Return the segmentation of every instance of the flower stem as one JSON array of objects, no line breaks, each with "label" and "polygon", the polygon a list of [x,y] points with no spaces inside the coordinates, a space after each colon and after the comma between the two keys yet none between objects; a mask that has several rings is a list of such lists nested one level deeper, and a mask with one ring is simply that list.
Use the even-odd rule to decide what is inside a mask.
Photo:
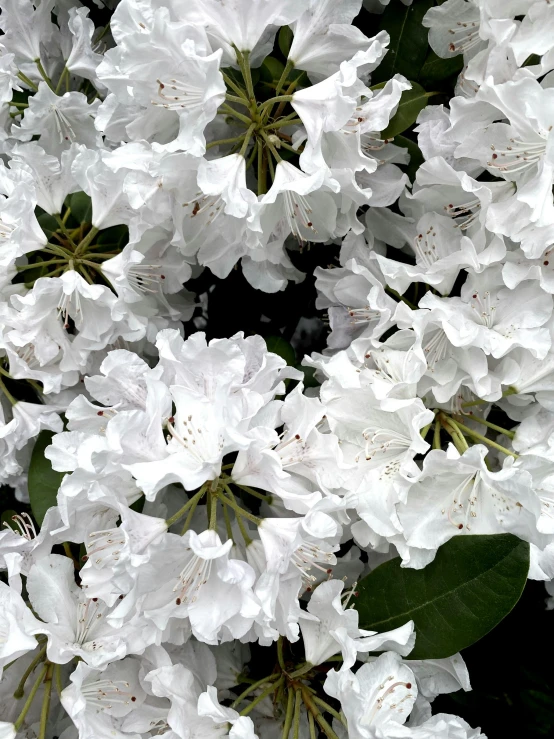
[{"label": "flower stem", "polygon": [[55,92],[52,82],[46,72],[41,62],[40,57],[34,61],[40,74],[51,90]]},{"label": "flower stem", "polygon": [[346,723],[344,717],[337,711],[331,706],[326,702],[317,696],[314,695],[312,698],[315,703],[326,711],[330,713],[335,718],[345,725]]},{"label": "flower stem", "polygon": [[284,677],[282,675],[276,682],[272,682],[272,684],[256,698],[244,709],[240,713],[241,716],[245,716],[249,714],[257,704],[258,704],[278,688],[284,681]]},{"label": "flower stem", "polygon": [[46,651],[46,645],[42,647],[38,653],[29,665],[23,674],[19,683],[13,695],[17,699],[22,698],[24,694],[24,690],[26,682],[29,677],[39,663],[44,660]]},{"label": "flower stem", "polygon": [[277,95],[265,101],[261,104],[259,109],[262,115],[266,107],[271,107],[274,103],[288,102],[292,101],[293,97],[292,95]]},{"label": "flower stem", "polygon": [[509,438],[513,440],[515,436],[515,432],[506,429],[493,423],[479,417],[471,415],[467,415],[467,418],[472,420],[505,435]]},{"label": "flower stem", "polygon": [[265,158],[265,150],[262,141],[258,138],[257,144],[258,158],[257,168],[258,190],[258,195],[264,195],[267,191],[267,161]]},{"label": "flower stem", "polygon": [[228,74],[222,73],[225,83],[235,91],[240,98],[247,102],[247,98],[244,90],[237,84],[235,82]]},{"label": "flower stem", "polygon": [[287,60],[287,61],[280,78],[277,84],[275,91],[276,96],[278,96],[284,85],[290,72],[294,69],[294,63],[291,59]]},{"label": "flower stem", "polygon": [[249,51],[240,52],[235,46],[235,48],[237,59],[245,84],[248,97],[251,103],[255,103],[255,97],[251,73],[249,61]]},{"label": "flower stem", "polygon": [[18,732],[22,725],[26,715],[30,708],[42,681],[48,669],[46,664],[41,671],[32,687],[28,697],[19,716],[14,723],[15,732]]},{"label": "flower stem", "polygon": [[231,705],[232,708],[236,708],[240,704],[244,698],[261,686],[269,682],[273,682],[280,676],[277,674],[273,674],[257,681],[251,685],[236,698]]},{"label": "flower stem", "polygon": [[243,140],[245,135],[244,133],[238,136],[225,139],[218,140],[210,142],[206,147],[207,150],[217,145],[232,143]]},{"label": "flower stem", "polygon": [[244,156],[253,133],[256,127],[256,123],[252,123],[244,137],[244,141],[241,148],[239,153],[243,158]]},{"label": "flower stem", "polygon": [[474,431],[460,422],[452,420],[452,421],[462,432],[478,441],[494,448],[506,455],[517,459],[520,456],[484,436]]},{"label": "flower stem", "polygon": [[[222,495],[219,495],[220,500],[224,503],[229,506],[238,514],[246,518],[257,526],[258,526],[262,523],[262,519],[254,515],[248,511],[239,506],[234,499],[228,498]],[[232,495],[228,485],[224,485],[225,490]]]},{"label": "flower stem", "polygon": [[8,390],[6,386],[2,380],[0,378],[0,390],[6,397],[12,406],[15,406],[18,401],[15,398]]},{"label": "flower stem", "polygon": [[283,653],[284,639],[283,635],[279,637],[277,644],[277,649],[278,661],[279,665],[283,671],[287,671],[286,670]]},{"label": "flower stem", "polygon": [[66,75],[69,76],[69,70],[64,65],[64,68],[61,73],[57,84],[55,90],[54,89],[55,94],[59,94],[64,81]]},{"label": "flower stem", "polygon": [[294,699],[295,693],[289,688],[288,692],[287,701],[287,705],[282,735],[281,739],[288,739],[290,731],[292,725],[294,708]]},{"label": "flower stem", "polygon": [[20,70],[17,75],[20,80],[21,80],[30,87],[33,91],[38,91],[38,86],[28,77],[23,73]]},{"label": "flower stem", "polygon": [[440,429],[441,429],[440,423],[436,420],[435,423],[433,441],[433,449],[441,449]]},{"label": "flower stem", "polygon": [[214,493],[210,493],[209,498],[210,503],[209,524],[209,530],[216,530],[217,522],[217,510],[218,498]]},{"label": "flower stem", "polygon": [[43,261],[25,265],[17,266],[17,271],[24,271],[29,269],[36,268],[53,264],[65,264],[66,262],[65,260],[57,259],[53,259],[51,260]]},{"label": "flower stem", "polygon": [[455,446],[459,453],[462,454],[469,448],[464,436],[458,431],[458,424],[454,423],[454,421],[445,415],[441,413],[439,417],[440,422],[443,427],[452,438]]},{"label": "flower stem", "polygon": [[309,691],[302,685],[302,696],[306,706],[328,738],[329,739],[338,739],[338,737],[326,720],[324,718],[313,701]]},{"label": "flower stem", "polygon": [[313,667],[313,665],[309,662],[305,662],[305,663],[298,668],[298,669],[291,673],[290,674],[290,678],[295,678],[303,675],[309,672]]},{"label": "flower stem", "polygon": [[301,694],[301,690],[298,688],[295,693],[295,704],[293,724],[293,739],[299,739],[300,723],[300,711],[302,703]]},{"label": "flower stem", "polygon": [[240,113],[229,106],[230,105],[223,104],[219,109],[224,113],[230,115],[235,118],[239,120],[249,126],[252,122],[250,118]]},{"label": "flower stem", "polygon": [[417,310],[417,306],[416,306],[403,296],[397,291],[387,285],[385,287],[385,291],[389,293],[393,297],[400,301],[404,302],[409,307],[413,310]]},{"label": "flower stem", "polygon": [[44,680],[45,689],[41,711],[39,731],[37,739],[45,739],[50,706],[51,693],[52,689],[52,676],[54,665],[51,663],[47,665],[47,669]]},{"label": "flower stem", "polygon": [[237,96],[229,94],[225,94],[225,99],[229,101],[249,108],[249,105],[246,99],[242,96]]},{"label": "flower stem", "polygon": [[262,500],[269,501],[271,500],[271,496],[265,495],[247,486],[242,485],[237,483],[234,483],[237,487],[251,495]]},{"label": "flower stem", "polygon": [[311,712],[308,712],[309,729],[310,733],[310,739],[317,739],[317,737],[315,725],[313,716]]},{"label": "flower stem", "polygon": [[187,501],[187,503],[174,514],[166,520],[166,524],[168,528],[176,522],[181,519],[188,509],[198,503],[205,493],[207,488],[208,483],[205,483],[195,495]]},{"label": "flower stem", "polygon": [[93,226],[87,234],[77,246],[75,254],[77,257],[79,253],[84,253],[96,235],[100,230],[94,226]]},{"label": "flower stem", "polygon": [[55,218],[62,232],[66,237],[73,248],[75,249],[76,245],[73,240],[67,229],[64,221],[59,214],[54,214],[54,218]]},{"label": "flower stem", "polygon": [[63,687],[61,681],[61,665],[56,663],[54,670],[54,675],[57,693],[60,698],[62,693]]},{"label": "flower stem", "polygon": [[277,162],[283,161],[282,159],[266,133],[263,129],[260,132],[267,145],[267,146],[273,155]]}]

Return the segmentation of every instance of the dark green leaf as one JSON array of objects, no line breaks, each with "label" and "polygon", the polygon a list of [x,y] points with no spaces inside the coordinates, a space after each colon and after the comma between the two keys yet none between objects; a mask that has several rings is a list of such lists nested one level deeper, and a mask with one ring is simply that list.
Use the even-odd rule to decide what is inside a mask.
[{"label": "dark green leaf", "polygon": [[20,533],[18,528],[12,518],[17,515],[16,510],[8,509],[3,511],[0,517],[0,526],[1,524],[4,530],[7,526],[16,532]]},{"label": "dark green leaf", "polygon": [[381,134],[381,138],[392,138],[406,130],[413,125],[422,109],[426,107],[428,100],[434,93],[428,93],[417,82],[412,82],[412,89],[403,92],[396,112],[390,121],[388,127]]},{"label": "dark green leaf", "polygon": [[291,344],[282,337],[277,335],[275,336],[270,336],[266,338],[266,342],[268,351],[275,353],[286,361],[289,366],[296,366],[296,357],[294,349]]},{"label": "dark green leaf", "polygon": [[275,82],[279,80],[284,69],[284,64],[279,60],[271,56],[265,58],[263,63],[260,68],[260,79],[268,83]]},{"label": "dark green leaf", "polygon": [[32,453],[28,476],[28,486],[31,508],[36,521],[41,526],[46,511],[57,503],[57,493],[65,473],[58,472],[52,469],[50,461],[44,455],[44,450],[50,445],[53,435],[51,431],[41,431],[37,438]]},{"label": "dark green leaf", "polygon": [[429,51],[428,40],[428,29],[422,26],[422,20],[428,9],[434,5],[434,0],[416,0],[411,6],[406,6],[399,0],[392,0],[383,13],[379,29],[389,32],[390,38],[389,49],[382,62],[372,74],[372,83],[388,80],[395,74],[399,73],[411,79],[418,78],[420,70],[424,63]]},{"label": "dark green leaf", "polygon": [[420,71],[418,78],[422,85],[427,86],[433,85],[460,73],[463,67],[463,56],[460,55],[444,59],[437,56],[434,51],[430,51]]},{"label": "dark green leaf", "polygon": [[71,210],[71,215],[79,224],[84,223],[90,223],[92,219],[92,205],[90,197],[85,192],[78,192],[71,195],[69,199],[69,206]]},{"label": "dark green leaf", "polygon": [[293,38],[293,32],[289,26],[282,26],[279,32],[278,38],[278,42],[279,48],[285,59],[289,58],[288,57],[289,51],[291,47]]},{"label": "dark green leaf", "polygon": [[48,213],[42,212],[37,218],[40,225],[48,240],[52,237],[52,233],[58,229],[58,224],[54,217]]},{"label": "dark green leaf", "polygon": [[359,594],[356,604],[362,628],[381,632],[396,628],[411,620],[415,621],[416,643],[410,655],[411,659],[445,658],[471,645],[493,629],[512,609],[519,599],[525,585],[529,568],[529,545],[510,534],[483,536],[456,536],[440,548],[433,562],[421,570],[401,568],[399,557],[381,565],[360,582],[357,587]]},{"label": "dark green leaf", "polygon": [[410,162],[402,169],[407,173],[410,180],[413,183],[418,168],[420,167],[424,160],[423,154],[416,143],[407,137],[401,135],[397,135],[394,142],[397,146],[407,148],[410,156]]}]

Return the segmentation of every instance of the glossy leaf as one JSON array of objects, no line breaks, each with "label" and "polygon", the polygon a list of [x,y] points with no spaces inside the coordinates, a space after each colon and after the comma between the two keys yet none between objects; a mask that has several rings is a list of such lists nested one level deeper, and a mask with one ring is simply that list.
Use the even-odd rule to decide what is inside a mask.
[{"label": "glossy leaf", "polygon": [[280,336],[276,335],[277,336],[270,336],[266,338],[266,342],[268,351],[275,353],[286,361],[289,366],[296,366],[296,355],[294,349],[290,343]]},{"label": "glossy leaf", "polygon": [[50,445],[53,433],[49,431],[42,431],[38,436],[33,449],[28,474],[28,487],[31,507],[35,519],[40,526],[47,510],[57,504],[57,493],[65,473],[59,472],[52,469],[50,461],[44,455],[45,448]]},{"label": "glossy leaf", "polygon": [[423,154],[416,143],[410,139],[401,135],[396,135],[394,144],[407,149],[410,156],[410,162],[402,168],[413,183],[417,170],[420,167],[424,160]]},{"label": "glossy leaf", "polygon": [[418,78],[422,85],[427,86],[433,85],[460,73],[463,68],[463,56],[460,55],[443,59],[437,55],[431,49],[419,73]]},{"label": "glossy leaf", "polygon": [[280,30],[278,36],[278,42],[279,48],[285,59],[287,59],[292,44],[293,38],[293,34],[292,29],[288,26],[283,26]]},{"label": "glossy leaf", "polygon": [[69,206],[71,210],[71,217],[80,224],[83,223],[90,223],[92,218],[92,204],[91,199],[85,192],[78,192],[71,195],[69,199]]},{"label": "glossy leaf", "polygon": [[434,92],[426,92],[422,86],[415,82],[412,82],[412,89],[403,92],[396,112],[390,121],[388,126],[381,134],[381,138],[391,138],[403,132],[413,125],[422,109],[425,108],[428,103],[429,98],[435,94]]},{"label": "glossy leaf", "polygon": [[483,536],[456,536],[440,548],[433,562],[420,571],[400,567],[400,558],[395,558],[379,566],[357,585],[359,596],[356,602],[362,628],[381,632],[396,628],[413,619],[416,630],[416,644],[410,655],[410,659],[432,659],[448,657],[476,642],[497,625],[512,609],[519,599],[525,585],[529,568],[529,545],[511,534]]},{"label": "glossy leaf", "polygon": [[399,73],[410,79],[418,78],[421,69],[427,57],[429,49],[428,42],[428,29],[422,26],[422,20],[428,9],[434,5],[434,0],[418,0],[411,5],[407,6],[400,0],[391,0],[383,13],[380,25],[380,29],[388,32],[390,36],[389,50],[381,63],[372,74],[372,84],[390,79],[393,75]]}]

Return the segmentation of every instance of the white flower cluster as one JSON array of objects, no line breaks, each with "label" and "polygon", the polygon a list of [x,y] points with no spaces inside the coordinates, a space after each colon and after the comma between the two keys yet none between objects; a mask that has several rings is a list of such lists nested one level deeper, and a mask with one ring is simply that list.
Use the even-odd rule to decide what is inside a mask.
[{"label": "white flower cluster", "polygon": [[[0,739],[146,739],[162,736],[172,739],[316,739],[473,739],[484,736],[455,715],[430,713],[435,696],[471,686],[462,657],[409,660],[416,638],[413,622],[381,633],[360,628],[355,584],[381,562],[400,554],[404,568],[424,569],[451,537],[512,533],[531,545],[531,578],[554,580],[554,4],[548,0],[448,0],[431,8],[422,20],[437,60],[464,56],[453,99],[422,109],[415,128],[423,161],[410,183],[408,149],[385,134],[413,86],[402,74],[371,84],[391,40],[383,30],[370,39],[353,24],[363,0],[119,0],[102,8],[107,25],[94,26],[94,10],[74,0],[3,0],[0,24],[0,483],[12,487],[20,504],[29,502],[31,453],[40,432],[54,433],[43,455],[61,482],[38,528],[28,512],[18,513],[0,534],[0,669]],[[237,266],[253,288],[272,294],[304,279],[297,256],[334,246],[337,264],[315,267],[316,308],[329,316],[326,350],[303,359],[322,386],[304,388],[305,374],[268,349],[262,337],[241,334],[209,341],[201,330],[183,337],[183,324],[210,327],[205,295],[186,288],[203,273],[226,279]],[[262,650],[262,673],[249,673],[249,664]],[[276,33],[285,60],[275,68]],[[385,1],[363,5],[377,14]]]}]

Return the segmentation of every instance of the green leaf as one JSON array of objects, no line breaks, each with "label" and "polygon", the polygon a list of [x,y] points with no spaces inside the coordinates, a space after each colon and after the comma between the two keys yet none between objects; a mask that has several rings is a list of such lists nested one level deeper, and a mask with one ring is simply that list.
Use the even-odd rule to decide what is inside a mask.
[{"label": "green leaf", "polygon": [[406,130],[414,124],[421,110],[426,107],[429,97],[438,93],[431,92],[431,93],[426,92],[422,86],[415,82],[412,82],[412,89],[403,92],[396,112],[390,121],[388,126],[381,134],[381,138],[386,138],[390,139]]},{"label": "green leaf", "polygon": [[419,73],[418,78],[421,83],[426,86],[433,85],[460,73],[463,68],[463,56],[461,55],[444,59],[437,56],[434,51],[430,51]]},{"label": "green leaf", "polygon": [[284,69],[284,64],[279,60],[271,56],[267,56],[264,60],[260,68],[260,79],[269,83],[279,80]]},{"label": "green leaf", "polygon": [[410,655],[410,659],[432,659],[448,657],[476,642],[497,625],[512,609],[519,599],[525,585],[529,568],[529,545],[511,534],[474,536],[456,536],[440,548],[433,562],[421,570],[401,568],[399,557],[379,566],[358,584],[356,607],[360,614],[360,628],[383,632],[400,626],[411,620],[415,621],[416,643]]},{"label": "green leaf", "polygon": [[279,48],[285,59],[287,59],[292,44],[293,38],[293,32],[289,26],[283,26],[280,30],[278,36],[278,44]]},{"label": "green leaf", "polygon": [[45,448],[50,445],[54,432],[46,431],[41,431],[35,443],[31,458],[28,476],[28,486],[31,508],[36,521],[41,525],[47,510],[57,504],[57,493],[65,473],[54,471],[50,462],[44,455]]},{"label": "green leaf", "polygon": [[296,355],[294,349],[291,344],[282,337],[277,335],[273,336],[270,336],[265,339],[268,351],[275,353],[286,361],[289,366],[296,366]]},{"label": "green leaf", "polygon": [[17,515],[16,510],[8,509],[3,511],[0,517],[0,523],[3,531],[7,526],[18,533],[20,533],[18,528],[12,518]]},{"label": "green leaf", "polygon": [[48,240],[52,237],[52,233],[58,229],[58,224],[56,220],[53,216],[46,212],[42,212],[41,214],[37,216],[37,219],[41,228],[45,234]]},{"label": "green leaf", "polygon": [[90,223],[92,219],[92,204],[91,199],[85,192],[78,192],[71,195],[68,202],[73,219],[79,223]]},{"label": "green leaf", "polygon": [[397,146],[407,148],[410,156],[409,164],[404,166],[404,170],[408,175],[412,184],[415,179],[416,172],[423,162],[424,160],[423,154],[416,143],[410,139],[401,135],[397,135],[395,138],[395,143]]},{"label": "green leaf", "polygon": [[392,0],[386,8],[382,16],[379,28],[388,32],[390,36],[389,50],[381,63],[372,74],[372,84],[389,79],[395,74],[399,73],[411,79],[418,78],[420,70],[424,63],[429,51],[428,40],[428,29],[422,26],[422,20],[428,9],[434,5],[434,0],[418,0],[408,7],[399,0]]}]

